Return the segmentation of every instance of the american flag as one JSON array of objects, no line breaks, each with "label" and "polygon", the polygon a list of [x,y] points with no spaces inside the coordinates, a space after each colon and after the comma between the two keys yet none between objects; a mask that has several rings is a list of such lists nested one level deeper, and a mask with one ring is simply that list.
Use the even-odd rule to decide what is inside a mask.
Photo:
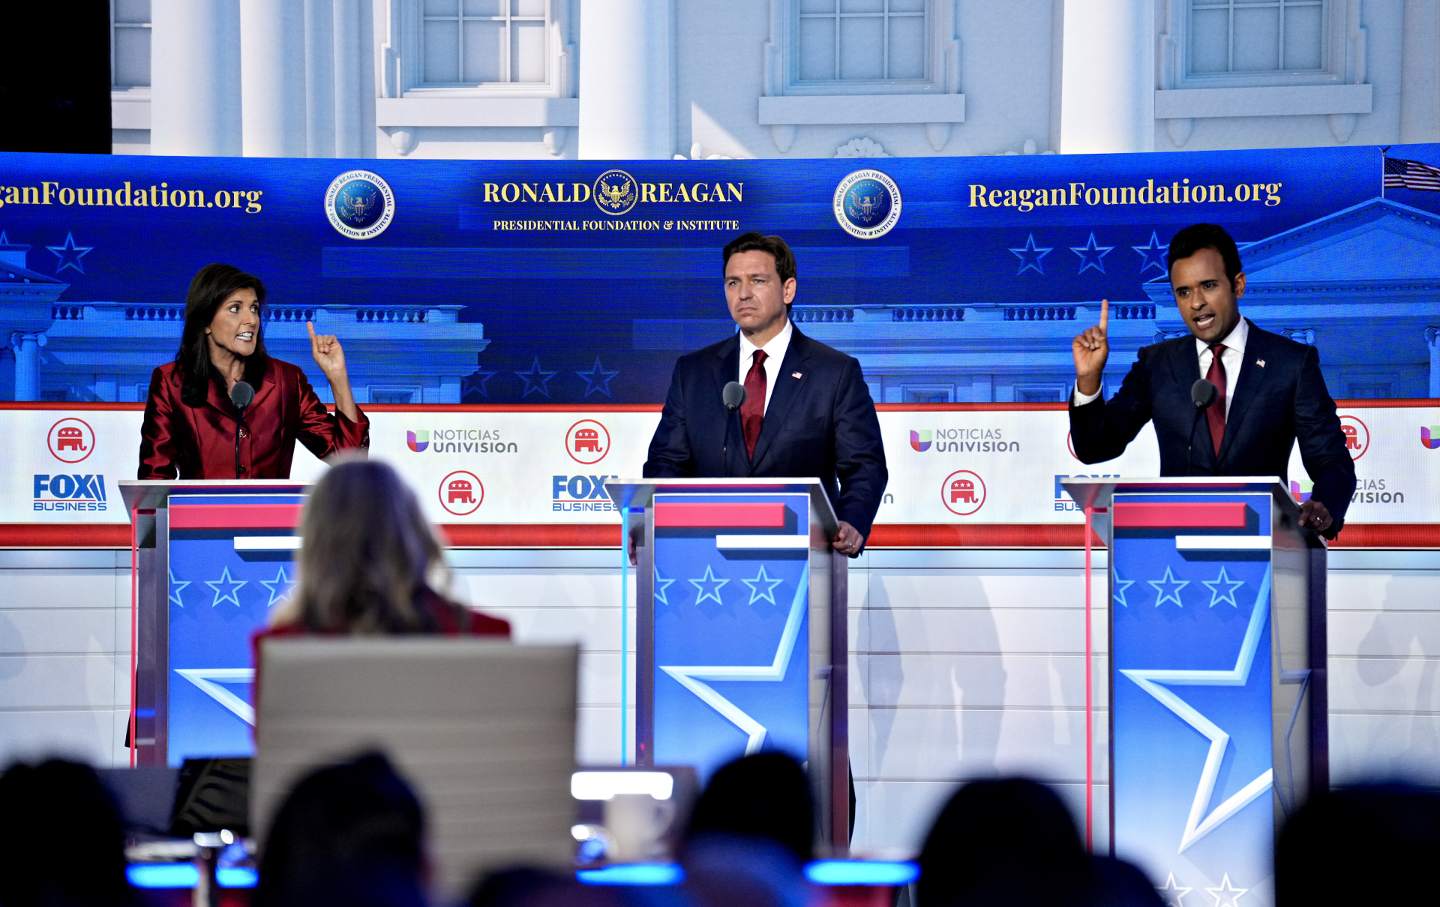
[{"label": "american flag", "polygon": [[1388,188],[1402,187],[1419,190],[1440,191],[1440,168],[1416,161],[1404,159],[1387,158],[1384,161],[1383,187]]}]

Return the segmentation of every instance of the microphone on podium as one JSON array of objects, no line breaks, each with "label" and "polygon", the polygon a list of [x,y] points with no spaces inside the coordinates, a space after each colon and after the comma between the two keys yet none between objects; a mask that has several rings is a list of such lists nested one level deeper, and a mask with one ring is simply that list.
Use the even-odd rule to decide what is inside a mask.
[{"label": "microphone on podium", "polygon": [[728,446],[732,430],[738,423],[738,415],[735,415],[738,409],[744,402],[746,395],[745,387],[739,381],[730,381],[722,388],[722,401],[731,418],[727,417],[726,423],[725,439],[722,449],[722,463],[728,462]]},{"label": "microphone on podium", "polygon": [[1190,433],[1190,443],[1187,449],[1187,473],[1193,464],[1193,458],[1194,436],[1202,416],[1209,407],[1214,404],[1218,396],[1218,391],[1215,385],[1205,378],[1200,378],[1191,384],[1190,395],[1195,408],[1195,413]]},{"label": "microphone on podium", "polygon": [[246,431],[244,416],[244,411],[253,400],[255,395],[255,390],[250,384],[242,379],[237,381],[230,390],[229,394],[231,402],[239,412],[236,428],[234,445],[235,451],[235,477],[238,479],[242,477],[241,449],[240,442]]}]

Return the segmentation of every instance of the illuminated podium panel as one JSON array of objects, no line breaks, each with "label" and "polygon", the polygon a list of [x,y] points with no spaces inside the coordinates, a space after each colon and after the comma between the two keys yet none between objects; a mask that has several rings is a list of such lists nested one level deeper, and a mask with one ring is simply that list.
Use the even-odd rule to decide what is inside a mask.
[{"label": "illuminated podium panel", "polygon": [[1318,537],[1297,529],[1298,509],[1279,480],[1263,478],[1074,480],[1064,484],[1109,546],[1110,843],[1115,854],[1138,862],[1172,899],[1185,889],[1226,900],[1247,891],[1246,904],[1273,903],[1273,843],[1280,824],[1312,791],[1327,786],[1325,642],[1325,547]]},{"label": "illuminated podium panel", "polygon": [[253,752],[252,663],[250,639],[287,595],[295,579],[296,530],[307,487],[304,483],[209,481],[121,481],[120,488],[132,520],[132,623],[136,657],[133,698],[137,765],[178,765],[188,756],[242,756]]},{"label": "illuminated podium panel", "polygon": [[806,762],[822,813],[822,837],[827,845],[844,848],[848,839],[846,617],[848,559],[831,551],[837,521],[821,484],[813,479],[662,480],[613,481],[605,487],[624,515],[636,548],[636,762],[643,765],[692,765],[703,778],[735,755],[779,748]]}]

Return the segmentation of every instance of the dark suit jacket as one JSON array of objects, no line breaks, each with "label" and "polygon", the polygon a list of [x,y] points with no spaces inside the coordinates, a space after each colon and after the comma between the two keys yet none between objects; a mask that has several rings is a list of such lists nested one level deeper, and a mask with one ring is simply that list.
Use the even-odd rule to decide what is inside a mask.
[{"label": "dark suit jacket", "polygon": [[1353,462],[1346,448],[1334,402],[1325,386],[1316,349],[1260,329],[1251,321],[1240,376],[1230,406],[1222,448],[1216,458],[1205,418],[1197,418],[1189,388],[1200,376],[1194,338],[1188,335],[1142,348],[1119,390],[1112,398],[1070,408],[1071,433],[1076,455],[1085,463],[1104,462],[1120,455],[1146,422],[1154,420],[1163,476],[1278,476],[1288,481],[1288,463],[1294,442],[1298,440],[1303,463],[1314,484],[1312,496],[1326,506],[1335,521],[1325,535],[1331,538],[1339,531],[1356,485]]},{"label": "dark suit jacket", "polygon": [[803,335],[797,328],[793,334],[767,408],[753,458],[747,456],[737,415],[724,409],[721,390],[739,374],[739,335],[681,357],[676,365],[659,425],[653,437],[644,468],[644,477],[817,477],[822,481],[839,519],[848,522],[868,538],[888,478],[878,417],[856,359]]},{"label": "dark suit jacket", "polygon": [[[368,448],[368,419],[361,411],[358,423],[328,411],[298,366],[272,358],[245,414],[247,436],[241,440],[241,464],[246,468],[242,478],[288,479],[296,440],[321,459],[343,448]],[[235,477],[235,435],[237,412],[217,383],[211,383],[204,406],[190,406],[181,399],[181,376],[174,361],[154,370],[144,415],[137,477],[141,479],[199,479]]]}]

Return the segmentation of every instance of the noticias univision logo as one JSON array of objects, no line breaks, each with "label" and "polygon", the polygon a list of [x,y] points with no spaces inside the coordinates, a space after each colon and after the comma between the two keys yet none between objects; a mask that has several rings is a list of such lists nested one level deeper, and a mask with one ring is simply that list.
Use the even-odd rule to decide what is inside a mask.
[{"label": "noticias univision logo", "polygon": [[1433,450],[1440,449],[1440,425],[1428,426],[1421,425],[1420,430],[1420,443],[1427,449]]},{"label": "noticias univision logo", "polygon": [[929,450],[932,444],[932,432],[928,430],[920,431],[914,430],[910,430],[909,434],[910,438],[910,446],[917,452],[925,452]]}]

